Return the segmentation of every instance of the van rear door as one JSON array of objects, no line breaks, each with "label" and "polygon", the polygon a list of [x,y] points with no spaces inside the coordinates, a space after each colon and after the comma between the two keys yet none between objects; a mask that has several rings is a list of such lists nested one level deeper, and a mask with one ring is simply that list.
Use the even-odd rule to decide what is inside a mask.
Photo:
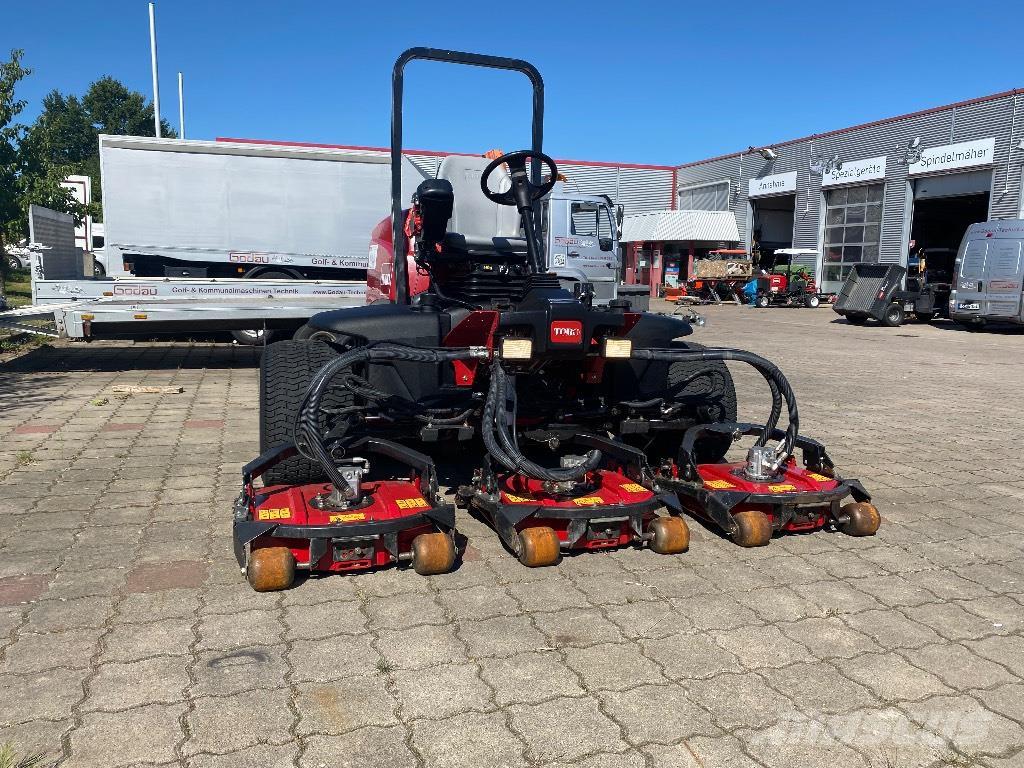
[{"label": "van rear door", "polygon": [[986,262],[989,240],[985,239],[967,240],[958,262],[956,289],[956,303],[952,309],[954,313],[980,316],[982,313],[984,296],[983,287],[986,280]]},{"label": "van rear door", "polygon": [[1021,310],[1022,271],[1021,240],[993,238],[989,240],[986,259],[985,280],[983,286],[983,313],[987,316],[1003,318],[1016,318]]}]

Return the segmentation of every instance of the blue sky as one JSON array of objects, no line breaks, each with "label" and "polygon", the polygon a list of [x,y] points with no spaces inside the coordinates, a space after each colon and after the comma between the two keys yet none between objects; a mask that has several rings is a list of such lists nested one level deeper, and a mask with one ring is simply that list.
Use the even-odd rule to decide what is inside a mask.
[{"label": "blue sky", "polygon": [[[587,2],[507,3],[406,1],[388,2],[158,0],[157,4],[162,112],[177,124],[176,71],[185,71],[188,138],[240,137],[382,146],[389,140],[390,70],[395,57],[406,48],[421,44],[526,58],[539,68],[547,82],[546,150],[555,157],[663,164],[679,163],[1023,86],[1018,49],[1006,37],[1019,21],[1019,3],[865,2]],[[30,101],[27,118],[34,118],[41,97],[51,89],[80,94],[99,75],[109,74],[150,95],[147,3],[141,0],[34,0],[7,4],[0,33],[0,51],[21,47],[35,72],[19,93]],[[406,88],[407,146],[460,152],[529,145],[529,86],[522,76],[416,62],[409,67]],[[519,8],[536,8],[536,23],[514,12]]]}]

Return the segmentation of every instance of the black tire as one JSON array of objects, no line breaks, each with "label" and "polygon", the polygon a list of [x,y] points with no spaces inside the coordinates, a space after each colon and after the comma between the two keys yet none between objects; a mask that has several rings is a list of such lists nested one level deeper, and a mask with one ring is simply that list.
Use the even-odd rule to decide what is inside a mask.
[{"label": "black tire", "polygon": [[106,274],[103,265],[99,262],[94,260],[93,265],[93,273],[94,277],[105,277]]},{"label": "black tire", "polygon": [[864,325],[867,321],[867,316],[862,314],[857,314],[855,313],[846,315],[847,322],[854,325]]},{"label": "black tire", "polygon": [[766,308],[769,306],[770,302],[769,298],[765,295],[761,294],[756,297],[753,303],[755,307],[762,308]]},{"label": "black tire", "polygon": [[883,326],[890,327],[898,327],[902,325],[905,319],[905,312],[902,305],[895,303],[890,303],[885,310],[880,321]]},{"label": "black tire", "polygon": [[[687,410],[701,423],[735,422],[737,418],[737,399],[732,375],[723,361],[695,361],[691,362],[674,362],[669,365],[667,375],[668,400],[688,405]],[[714,463],[723,460],[733,440],[729,435],[702,437],[695,445],[697,463]],[[673,454],[678,448],[681,435],[677,434],[672,437],[674,441]],[[703,345],[686,343],[687,349],[704,349]]]},{"label": "black tire", "polygon": [[12,254],[7,255],[8,266],[10,270],[19,270],[23,268],[21,261],[18,257]]},{"label": "black tire", "polygon": [[804,298],[804,303],[807,308],[817,308],[820,304],[820,300],[818,296],[814,295],[809,295]]},{"label": "black tire", "polygon": [[[316,372],[337,355],[334,349],[324,342],[286,340],[266,347],[263,352],[260,368],[260,453],[294,441],[294,421],[309,384]],[[266,484],[303,484],[322,481],[325,475],[319,465],[301,456],[295,456],[270,469],[263,477]],[[325,397],[325,406],[340,407],[353,403],[353,396],[347,390],[334,389]]]}]

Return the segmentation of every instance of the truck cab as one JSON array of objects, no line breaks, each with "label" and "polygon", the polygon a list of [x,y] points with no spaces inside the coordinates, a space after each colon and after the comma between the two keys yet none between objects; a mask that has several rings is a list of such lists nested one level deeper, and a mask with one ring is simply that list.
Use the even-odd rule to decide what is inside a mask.
[{"label": "truck cab", "polygon": [[[590,285],[595,304],[606,304],[616,297],[620,262],[619,241],[623,211],[606,196],[585,195],[573,190],[571,181],[558,181],[552,191],[541,200],[541,229],[548,270],[558,275],[562,284],[570,290]],[[442,161],[436,176],[453,184],[456,202],[449,229],[470,241],[500,239],[513,242],[523,238],[523,229],[518,212],[514,208],[496,205],[484,196],[480,187],[480,177],[489,162],[487,158],[449,156]],[[367,303],[394,300],[392,235],[390,217],[378,223],[372,232],[367,271]],[[411,251],[407,256],[411,296],[427,290],[430,278],[416,264]],[[507,189],[510,184],[505,173],[498,187]]]}]

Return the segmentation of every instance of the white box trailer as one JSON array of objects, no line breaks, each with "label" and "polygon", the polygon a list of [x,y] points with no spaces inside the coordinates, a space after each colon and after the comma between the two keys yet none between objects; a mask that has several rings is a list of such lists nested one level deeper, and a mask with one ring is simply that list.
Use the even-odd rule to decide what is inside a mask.
[{"label": "white box trailer", "polygon": [[[385,154],[367,151],[101,135],[100,148],[105,246],[99,260],[108,275],[134,274],[139,277],[302,279],[365,279],[371,231],[390,211],[390,161]],[[407,158],[403,160],[403,187],[411,192],[425,176]]]},{"label": "white box trailer", "polygon": [[310,317],[322,311],[365,304],[367,290],[365,280],[334,280],[149,277],[110,275],[101,278],[86,276],[80,250],[74,247],[74,221],[71,216],[33,205],[29,208],[32,242],[29,246],[33,305],[0,313],[0,328],[59,337],[88,340],[105,336],[224,331],[232,332],[241,343],[261,343],[266,337],[264,331],[280,330],[290,334]]}]

